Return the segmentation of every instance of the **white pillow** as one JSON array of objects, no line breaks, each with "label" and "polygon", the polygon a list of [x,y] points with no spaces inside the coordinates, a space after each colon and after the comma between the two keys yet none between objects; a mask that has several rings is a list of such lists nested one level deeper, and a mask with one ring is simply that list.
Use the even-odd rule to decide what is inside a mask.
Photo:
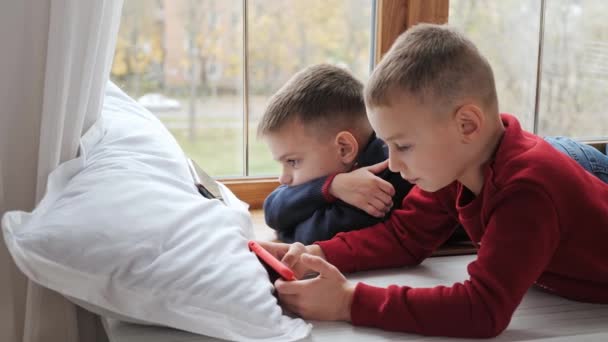
[{"label": "white pillow", "polygon": [[312,327],[302,320],[285,316],[272,293],[272,286],[263,267],[248,249],[247,240],[253,237],[252,223],[246,206],[225,187],[220,187],[228,206],[216,200],[209,200],[199,195],[193,183],[184,154],[174,139],[161,122],[112,84],[108,84],[101,118],[81,139],[80,156],[61,165],[49,176],[47,193],[33,213],[12,211],[2,218],[5,241],[17,265],[33,281],[72,298],[99,312],[110,312],[129,320],[162,325],[229,340],[288,341],[306,337]]}]

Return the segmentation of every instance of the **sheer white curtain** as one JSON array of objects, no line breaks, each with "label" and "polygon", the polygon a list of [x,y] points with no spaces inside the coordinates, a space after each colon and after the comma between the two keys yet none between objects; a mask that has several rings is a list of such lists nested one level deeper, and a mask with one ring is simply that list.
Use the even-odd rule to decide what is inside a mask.
[{"label": "sheer white curtain", "polygon": [[[0,2],[0,45],[3,51],[0,55],[0,215],[9,210],[31,210],[44,194],[48,174],[59,164],[76,156],[79,138],[98,118],[114,50],[123,0],[21,0]],[[0,247],[0,342],[91,341],[96,339],[99,327],[89,313],[76,307],[58,294],[27,281],[16,268],[2,243]]]}]

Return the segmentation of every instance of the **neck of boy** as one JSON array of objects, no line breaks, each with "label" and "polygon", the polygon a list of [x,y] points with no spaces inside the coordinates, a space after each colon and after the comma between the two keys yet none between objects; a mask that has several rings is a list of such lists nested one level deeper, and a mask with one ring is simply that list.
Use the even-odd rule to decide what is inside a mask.
[{"label": "neck of boy", "polygon": [[478,154],[479,157],[476,162],[472,163],[472,167],[463,178],[460,182],[467,188],[477,196],[481,193],[482,188],[485,181],[484,176],[484,170],[487,164],[492,160],[497,149],[504,134],[505,130],[502,120],[499,119],[493,126],[481,143],[481,147]]}]

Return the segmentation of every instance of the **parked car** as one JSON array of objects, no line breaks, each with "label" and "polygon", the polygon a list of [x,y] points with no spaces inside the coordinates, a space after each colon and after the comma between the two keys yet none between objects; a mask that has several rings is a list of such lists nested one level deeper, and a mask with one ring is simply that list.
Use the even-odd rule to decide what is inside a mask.
[{"label": "parked car", "polygon": [[140,97],[137,102],[146,108],[151,111],[164,111],[179,110],[181,109],[181,105],[179,101],[175,99],[171,98],[159,93],[149,93]]}]

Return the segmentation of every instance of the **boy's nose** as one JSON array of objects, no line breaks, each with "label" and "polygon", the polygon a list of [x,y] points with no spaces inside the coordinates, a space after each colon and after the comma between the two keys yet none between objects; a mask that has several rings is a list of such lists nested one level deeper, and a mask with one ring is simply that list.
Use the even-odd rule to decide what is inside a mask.
[{"label": "boy's nose", "polygon": [[279,176],[279,180],[280,184],[284,185],[288,185],[291,184],[292,180],[292,179],[291,175],[285,174],[287,173],[283,173]]},{"label": "boy's nose", "polygon": [[389,155],[389,160],[388,167],[390,171],[396,173],[400,172],[399,168],[398,167],[398,163],[395,157],[393,157],[390,153]]},{"label": "boy's nose", "polygon": [[407,165],[401,160],[397,158],[390,155],[389,156],[389,163],[388,167],[391,172],[400,173],[403,179],[404,178],[405,180],[405,177],[403,177],[404,173],[407,173],[408,169]]}]

